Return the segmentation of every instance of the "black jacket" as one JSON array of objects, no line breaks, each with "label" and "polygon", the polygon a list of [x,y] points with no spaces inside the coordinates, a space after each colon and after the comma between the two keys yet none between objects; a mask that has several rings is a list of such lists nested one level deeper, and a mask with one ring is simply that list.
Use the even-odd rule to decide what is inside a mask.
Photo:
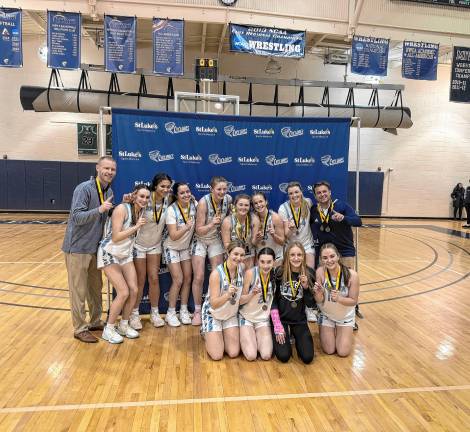
[{"label": "black jacket", "polygon": [[[451,194],[451,197],[453,201],[453,207],[463,207],[464,204],[465,188],[457,186],[455,186]],[[468,187],[467,190],[467,195],[470,195],[470,194],[469,193],[470,187]]]}]

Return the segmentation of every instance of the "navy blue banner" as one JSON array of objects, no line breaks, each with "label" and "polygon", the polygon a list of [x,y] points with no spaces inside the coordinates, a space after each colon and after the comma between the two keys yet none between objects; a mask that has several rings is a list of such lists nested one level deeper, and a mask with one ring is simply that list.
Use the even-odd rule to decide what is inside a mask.
[{"label": "navy blue banner", "polygon": [[421,80],[437,80],[437,70],[439,50],[439,44],[422,42],[404,41],[403,44],[402,67],[402,78]]},{"label": "navy blue banner", "polygon": [[105,32],[105,68],[107,72],[130,73],[136,73],[136,17],[131,17],[115,16],[105,15],[105,20],[104,24]]},{"label": "navy blue banner", "polygon": [[360,36],[354,36],[352,43],[352,51],[351,72],[356,74],[365,75],[386,76],[388,63],[389,41],[388,39]]},{"label": "navy blue banner", "polygon": [[193,194],[198,198],[209,192],[210,177],[222,174],[230,183],[229,191],[232,195],[262,191],[268,196],[271,208],[277,210],[280,204],[286,200],[285,188],[289,181],[298,180],[303,185],[305,195],[313,198],[311,186],[315,181],[326,179],[331,183],[336,198],[346,201],[349,139],[349,119],[315,118],[282,118],[227,116],[157,112],[137,110],[112,109],[113,155],[118,165],[118,175],[113,184],[114,193],[119,196],[131,190],[135,183],[149,182],[156,172],[166,172],[177,181],[186,181],[190,183]]},{"label": "navy blue banner", "polygon": [[230,50],[237,52],[245,52],[258,55],[277,57],[303,58],[305,54],[305,32],[273,28],[248,26],[234,24],[230,24]]},{"label": "navy blue banner", "polygon": [[173,20],[154,18],[152,27],[153,41],[153,72],[160,75],[175,76],[180,76],[184,74],[184,21],[180,20]]},{"label": "navy blue banner", "polygon": [[22,13],[20,9],[4,8],[0,8],[0,66],[5,67],[22,67],[23,63],[22,42]]},{"label": "navy blue banner", "polygon": [[47,56],[47,64],[49,68],[64,69],[80,69],[81,41],[81,13],[60,12],[48,11],[47,17],[47,45],[48,49]]},{"label": "navy blue banner", "polygon": [[451,74],[450,101],[455,102],[463,102],[467,103],[470,102],[470,47],[454,47]]}]

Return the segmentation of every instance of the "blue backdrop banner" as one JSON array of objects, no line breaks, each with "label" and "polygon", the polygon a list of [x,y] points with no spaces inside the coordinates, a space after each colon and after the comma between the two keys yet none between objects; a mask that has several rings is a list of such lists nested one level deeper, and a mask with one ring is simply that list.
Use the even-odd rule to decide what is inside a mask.
[{"label": "blue backdrop banner", "polygon": [[335,197],[345,201],[347,197],[347,182],[349,139],[349,119],[317,118],[281,118],[226,116],[157,112],[139,110],[113,109],[112,114],[113,153],[118,165],[118,174],[113,184],[113,189],[117,197],[131,190],[136,183],[149,182],[157,172],[167,172],[175,181],[189,181],[193,193],[198,199],[209,191],[210,178],[215,175],[223,175],[230,183],[229,191],[232,195],[257,191],[265,192],[273,209],[277,210],[280,204],[286,200],[285,187],[287,182],[297,180],[303,185],[305,195],[312,197],[311,186],[317,180],[328,180],[332,185]]},{"label": "blue backdrop banner", "polygon": [[22,13],[20,9],[4,8],[0,8],[0,66],[5,67],[22,67],[23,63],[22,44]]},{"label": "blue backdrop banner", "polygon": [[402,68],[402,78],[421,80],[437,80],[437,71],[439,48],[439,44],[421,42],[407,41],[403,41]]},{"label": "blue backdrop banner", "polygon": [[305,54],[305,32],[273,28],[249,26],[230,24],[230,51],[245,52],[258,55],[278,57],[303,58]]},{"label": "blue backdrop banner", "polygon": [[81,13],[60,12],[48,11],[47,17],[47,44],[48,48],[47,59],[47,64],[49,68],[66,69],[80,69],[81,31]]},{"label": "blue backdrop banner", "polygon": [[360,36],[354,36],[352,43],[352,49],[351,72],[356,74],[367,75],[386,76],[388,63],[389,41],[388,39]]},{"label": "blue backdrop banner", "polygon": [[107,72],[135,73],[136,69],[136,17],[129,17],[105,15],[105,20],[104,24],[105,30],[105,68]]},{"label": "blue backdrop banner", "polygon": [[153,72],[160,75],[175,76],[180,76],[184,74],[184,21],[180,20],[173,20],[154,18],[152,27],[153,41]]}]

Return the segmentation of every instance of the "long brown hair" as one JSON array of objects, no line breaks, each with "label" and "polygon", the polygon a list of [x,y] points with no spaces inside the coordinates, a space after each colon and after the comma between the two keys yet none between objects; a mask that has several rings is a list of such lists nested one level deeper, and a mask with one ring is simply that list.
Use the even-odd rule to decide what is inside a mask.
[{"label": "long brown hair", "polygon": [[297,241],[293,241],[287,245],[286,249],[284,253],[284,259],[281,267],[282,269],[282,282],[285,283],[291,280],[292,275],[291,264],[290,266],[289,256],[291,249],[295,247],[299,248],[303,252],[303,257],[301,267],[299,274],[305,274],[308,278],[310,286],[312,281],[310,273],[307,270],[305,249],[301,243]]},{"label": "long brown hair", "polygon": [[339,259],[339,263],[345,286],[348,286],[350,279],[351,274],[349,268],[343,264],[342,258],[341,255],[336,247],[333,243],[326,243],[321,246],[320,251],[320,263],[321,261],[321,256],[322,252],[326,249],[330,249],[334,250]]}]

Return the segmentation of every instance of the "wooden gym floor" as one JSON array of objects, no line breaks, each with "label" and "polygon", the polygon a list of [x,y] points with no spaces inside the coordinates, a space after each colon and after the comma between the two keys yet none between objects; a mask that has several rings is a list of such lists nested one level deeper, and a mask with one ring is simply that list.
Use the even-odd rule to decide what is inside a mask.
[{"label": "wooden gym floor", "polygon": [[[101,341],[97,344],[85,345],[72,338],[65,268],[60,248],[65,226],[61,224],[6,224],[7,220],[32,220],[39,216],[4,214],[0,216],[0,329],[2,336],[0,347],[0,431],[85,431],[272,431],[464,431],[470,428],[470,231],[463,231],[458,222],[427,220],[365,220],[369,226],[360,229],[361,309],[365,317],[359,324],[352,355],[348,359],[325,355],[320,351],[317,325],[311,325],[316,347],[316,357],[313,364],[305,366],[295,358],[285,365],[275,360],[249,363],[242,358],[214,362],[209,360],[197,329],[192,327],[155,329],[147,321],[139,339],[113,346]],[[63,216],[41,216],[47,219],[62,220]]]}]

